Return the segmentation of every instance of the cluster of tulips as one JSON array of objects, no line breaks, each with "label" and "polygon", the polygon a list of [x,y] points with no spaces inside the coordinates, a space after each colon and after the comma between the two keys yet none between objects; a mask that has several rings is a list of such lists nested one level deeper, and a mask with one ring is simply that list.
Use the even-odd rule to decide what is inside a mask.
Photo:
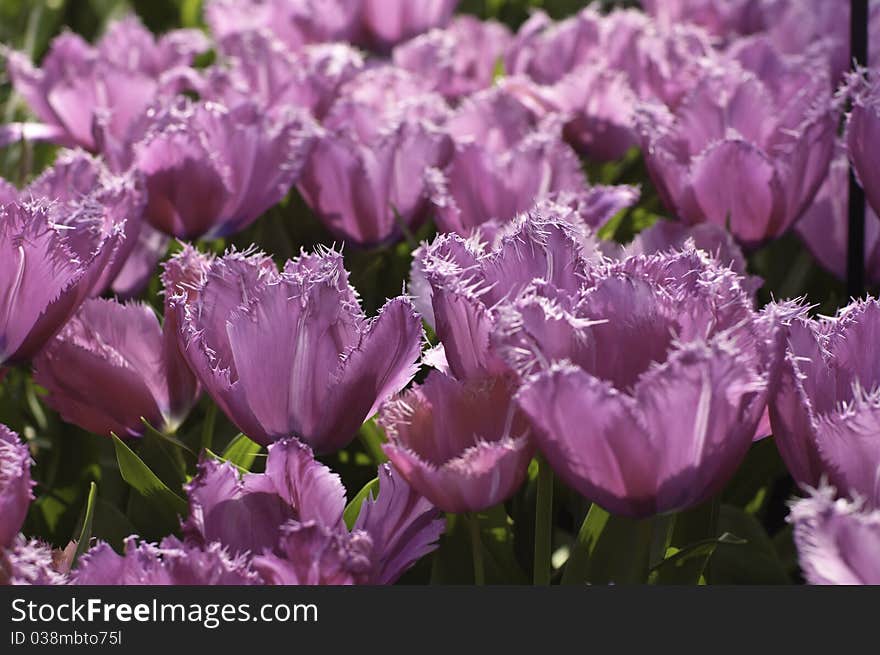
[{"label": "cluster of tulips", "polygon": [[[8,78],[34,119],[0,125],[0,145],[9,149],[46,141],[58,148],[52,164],[21,187],[0,179],[0,385],[25,377],[60,420],[113,443],[120,467],[137,465],[153,476],[142,503],[171,501],[176,525],[165,538],[131,536],[114,544],[91,532],[92,504],[83,512],[78,539],[65,546],[20,533],[34,499],[31,461],[42,456],[39,436],[0,424],[0,584],[391,584],[465,526],[471,527],[473,581],[481,582],[495,565],[487,534],[530,524],[535,582],[597,580],[590,538],[615,521],[649,549],[650,580],[661,580],[699,559],[693,582],[703,580],[715,547],[735,547],[744,535],[709,533],[710,540],[684,541],[684,517],[714,504],[753,450],[770,442],[796,482],[788,516],[802,576],[810,583],[880,584],[880,301],[863,297],[828,317],[814,315],[810,297],[759,303],[762,280],[749,268],[751,254],[794,231],[824,269],[841,278],[846,271],[848,175],[852,166],[866,193],[865,277],[880,282],[880,71],[849,69],[849,15],[829,0],[644,0],[642,9],[584,10],[558,21],[538,10],[515,32],[500,22],[455,13],[458,0],[212,0],[203,8],[208,30],[176,30],[156,38],[134,15],[111,22],[94,46],[70,31],[56,36],[40,65],[3,45]],[[325,243],[284,261],[270,248],[224,246],[272,211],[297,205],[320,221]],[[402,245],[406,254],[405,290],[372,313],[352,283],[346,257],[375,258]],[[205,440],[176,490],[157,478],[137,454],[148,438],[182,450],[194,413]],[[348,490],[327,463],[357,443],[370,428],[375,482]],[[255,447],[245,459],[209,449],[215,408]],[[554,526],[553,496],[574,495],[585,503],[567,543]],[[608,224],[646,213],[665,215],[624,244],[608,238]],[[586,173],[644,163],[644,184],[591,183]],[[530,497],[531,517],[507,510]],[[880,2],[869,26],[880,42]]]}]

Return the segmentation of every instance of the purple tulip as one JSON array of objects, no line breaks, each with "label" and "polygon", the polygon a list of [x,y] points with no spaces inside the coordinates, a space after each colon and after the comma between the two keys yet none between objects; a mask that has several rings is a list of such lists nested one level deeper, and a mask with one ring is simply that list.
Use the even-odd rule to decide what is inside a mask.
[{"label": "purple tulip", "polygon": [[363,55],[347,44],[337,43],[310,45],[292,52],[270,34],[262,31],[236,32],[224,38],[218,46],[222,56],[222,64],[209,69],[205,80],[194,85],[203,98],[217,100],[230,107],[243,102],[254,101],[266,111],[283,114],[289,105],[306,109],[319,119],[324,115],[339,91],[339,87],[365,68]]},{"label": "purple tulip", "polygon": [[523,482],[533,453],[527,425],[512,401],[513,389],[509,380],[502,378],[480,379],[460,382],[436,370],[424,382],[383,407],[380,420],[390,440],[383,448],[394,466],[411,485],[443,511],[456,513],[484,510],[508,499]]},{"label": "purple tulip", "polygon": [[508,231],[489,249],[485,243],[453,234],[439,235],[431,244],[416,251],[412,274],[411,292],[426,321],[431,325],[443,345],[449,369],[454,376],[460,379],[491,377],[509,372],[508,366],[494,351],[490,339],[495,328],[495,307],[506,300],[514,299],[536,279],[572,293],[576,292],[583,282],[583,271],[587,268],[580,234],[568,223],[549,216],[529,215],[516,222],[516,229]]},{"label": "purple tulip", "polygon": [[406,72],[388,66],[364,71],[342,88],[339,98],[325,117],[324,125],[303,171],[298,187],[305,200],[332,232],[346,241],[365,246],[376,245],[399,237],[405,228],[416,228],[426,218],[430,205],[429,199],[442,174],[439,170],[448,163],[452,150],[452,140],[439,125],[447,118],[447,106],[441,97],[427,92],[424,84]]},{"label": "purple tulip", "polygon": [[242,230],[283,197],[297,178],[313,141],[316,128],[308,115],[292,109],[276,117],[262,115],[255,104],[241,104],[229,109],[215,103],[194,103],[182,98],[152,117],[144,139],[134,146],[134,166],[144,174],[148,197],[145,216],[153,227],[167,234],[181,238],[216,238]]},{"label": "purple tulip", "polygon": [[564,118],[566,139],[590,158],[603,161],[621,158],[637,141],[633,127],[633,109],[637,99],[621,66],[611,63],[608,57],[613,44],[629,41],[631,29],[613,29],[613,38],[605,36],[611,31],[610,19],[603,17],[590,7],[557,24],[542,12],[536,12],[520,29],[506,59],[506,71],[512,75],[508,88],[539,115],[556,114]]},{"label": "purple tulip", "polygon": [[0,586],[9,585],[61,585],[67,583],[67,578],[58,568],[54,560],[54,553],[49,546],[36,540],[28,540],[19,534],[7,548],[0,547]]},{"label": "purple tulip", "polygon": [[188,247],[165,265],[165,286],[171,312],[180,323],[182,346],[189,364],[210,395],[245,434],[264,445],[293,434],[319,451],[332,452],[348,444],[362,424],[385,400],[405,386],[415,374],[423,337],[420,321],[408,299],[401,297],[390,300],[373,320],[365,317],[354,289],[349,285],[341,254],[329,249],[288,261],[280,274],[270,258],[260,253],[231,252],[221,258],[206,258]]},{"label": "purple tulip", "polygon": [[[687,94],[716,62],[718,56],[709,37],[702,29],[688,25],[675,25],[665,28],[660,27],[655,21],[645,20],[635,11],[617,11],[608,16],[606,55],[612,66],[624,72],[630,86],[640,100],[655,100],[676,109]],[[627,35],[629,39],[621,40],[621,35]]]},{"label": "purple tulip", "polygon": [[211,0],[205,7],[205,18],[216,38],[221,41],[228,35],[262,29],[268,29],[291,50],[298,50],[308,44],[335,41],[350,41],[358,35],[362,0]]},{"label": "purple tulip", "polygon": [[510,82],[511,88],[538,113],[555,113],[565,118],[565,138],[592,160],[608,161],[620,158],[638,142],[633,111],[638,99],[655,100],[674,107],[705,73],[709,61],[715,57],[709,38],[699,28],[683,26],[660,27],[639,12],[617,10],[604,17],[589,7],[556,24],[544,12],[535,12],[519,31],[506,59],[508,72],[516,76]]},{"label": "purple tulip", "polygon": [[184,528],[186,539],[196,545],[218,543],[233,553],[251,553],[254,557],[254,567],[271,584],[327,584],[347,582],[390,584],[417,560],[434,548],[444,525],[432,505],[414,492],[386,465],[379,468],[380,488],[378,498],[366,500],[351,531],[342,520],[346,493],[339,477],[313,458],[311,449],[294,439],[278,441],[269,448],[266,473],[240,475],[231,465],[208,461],[201,463],[200,471],[188,488],[191,511]]},{"label": "purple tulip", "polygon": [[[658,220],[654,225],[640,232],[625,249],[626,255],[652,254],[686,249],[688,241],[692,241],[693,247],[704,251],[713,257],[722,265],[743,276],[747,276],[747,263],[744,254],[729,233],[723,227],[709,223],[690,226],[667,220]],[[761,280],[756,278],[755,282],[759,288]]]},{"label": "purple tulip", "polygon": [[875,214],[880,214],[880,185],[877,178],[876,167],[879,163],[875,147],[880,137],[880,83],[875,79],[876,73],[871,71],[867,80],[857,77],[853,82],[854,89],[852,110],[849,116],[846,133],[847,148],[853,165],[865,192],[868,201]]},{"label": "purple tulip", "polygon": [[543,11],[535,11],[519,29],[505,57],[505,70],[508,75],[524,75],[542,85],[551,85],[561,80],[574,70],[586,64],[600,63],[603,56],[605,23],[602,16],[594,9],[588,7],[560,22],[555,22]]},{"label": "purple tulip", "polygon": [[880,374],[874,358],[864,356],[873,346],[880,321],[880,302],[871,298],[852,303],[833,318],[803,319],[793,322],[789,329],[788,346],[778,392],[771,397],[770,415],[774,436],[783,459],[796,480],[805,485],[817,487],[824,475],[843,494],[864,497],[871,506],[880,506],[880,441],[876,437],[880,420],[876,390]]},{"label": "purple tulip", "polygon": [[200,32],[193,30],[179,30],[168,33],[158,40],[133,16],[112,23],[106,33],[94,47],[75,34],[67,31],[54,39],[40,69],[34,68],[25,55],[14,52],[8,53],[8,72],[15,87],[41,121],[57,130],[57,142],[66,145],[78,145],[93,151],[98,148],[92,131],[99,124],[117,139],[124,139],[132,125],[161,91],[175,68],[190,64],[194,56],[208,48],[208,41]]},{"label": "purple tulip", "polygon": [[687,224],[709,222],[728,227],[739,242],[750,249],[784,233],[810,206],[827,173],[833,155],[838,114],[830,96],[828,79],[795,59],[768,61],[771,52],[764,50],[762,59],[746,63],[761,66],[761,72],[775,73],[763,78],[733,62],[702,79],[674,113],[657,105],[640,113],[640,132],[650,174],[666,206]]},{"label": "purple tulip", "polygon": [[254,559],[254,567],[269,585],[342,585],[369,584],[372,564],[372,543],[368,536],[361,533],[347,534],[330,530],[317,523],[293,523],[283,526],[283,532],[276,553],[266,553]]},{"label": "purple tulip", "polygon": [[50,392],[45,401],[66,420],[98,435],[141,436],[145,429],[142,418],[158,430],[173,433],[183,421],[198,397],[199,385],[184,361],[178,347],[176,334],[167,334],[173,323],[166,323],[165,333],[150,305],[138,303],[124,305],[110,300],[95,299],[85,302],[54,339],[50,341],[34,360],[35,380]]},{"label": "purple tulip", "polygon": [[460,0],[422,0],[416,3],[409,0],[362,0],[363,7],[362,20],[363,37],[370,46],[379,51],[387,52],[395,45],[436,27],[443,27],[450,19]]},{"label": "purple tulip", "polygon": [[231,556],[219,543],[200,548],[181,542],[173,537],[167,537],[158,545],[143,542],[138,543],[135,537],[129,537],[125,542],[123,555],[117,554],[108,544],[100,542],[83,555],[71,577],[71,585],[177,585],[181,586],[202,585],[251,585],[260,583],[260,577],[250,568],[246,556]]},{"label": "purple tulip", "polygon": [[769,4],[767,0],[642,0],[641,4],[647,13],[656,18],[661,24],[668,25],[684,22],[698,24],[715,36],[728,40],[738,35],[744,35],[763,30],[765,26],[764,14],[765,6]]},{"label": "purple tulip", "polygon": [[755,312],[742,278],[697,250],[636,257],[595,266],[585,287],[575,296],[539,287],[499,309],[496,350],[525,378],[515,398],[531,422],[538,445],[554,469],[567,484],[615,514],[639,517],[695,506],[720,490],[733,474],[749,448],[766,403],[767,391],[775,385],[783,343],[782,321],[796,310],[771,306],[761,314]]},{"label": "purple tulip", "polygon": [[[614,117],[610,107],[606,113],[598,113],[603,103],[610,104],[618,95],[620,104],[627,99],[624,94],[629,91],[642,100],[657,100],[674,107],[705,71],[707,61],[715,57],[710,38],[703,30],[691,25],[661,25],[635,10],[615,10],[604,16],[589,7],[557,24],[539,10],[523,25],[507,55],[506,68],[511,75],[524,75],[547,89],[549,97],[555,96],[558,108],[573,114],[580,123],[602,118],[610,124]],[[581,87],[591,84],[602,96],[594,97],[585,93]],[[632,124],[618,119],[621,126],[632,128]],[[604,81],[605,87],[597,86],[597,81]],[[614,89],[612,82],[621,89]]]},{"label": "purple tulip", "polygon": [[470,16],[456,17],[445,29],[432,30],[396,47],[393,53],[393,60],[395,64],[429,81],[432,89],[453,101],[491,86],[499,63],[511,40],[512,36],[506,26],[495,21],[482,21]]},{"label": "purple tulip", "polygon": [[[796,224],[795,230],[809,250],[821,265],[841,280],[846,280],[848,241],[848,192],[850,164],[845,155],[841,154],[832,163],[827,179],[817,194],[813,204]],[[880,282],[880,219],[869,205],[865,213],[865,237],[864,252],[866,277],[873,283]]]},{"label": "purple tulip", "polygon": [[[850,38],[850,5],[845,3],[830,3],[823,0],[787,0],[770,4],[765,1],[764,20],[767,37],[783,52],[797,54],[811,50],[819,52],[827,60],[832,80],[839,81],[851,67]],[[880,35],[880,3],[870,0],[868,23],[869,39],[872,45]],[[880,64],[880,54],[875,47],[870,47],[869,52],[869,63],[872,67]]]},{"label": "purple tulip", "polygon": [[27,446],[19,440],[18,435],[0,423],[0,516],[4,517],[0,523],[0,551],[13,543],[24,521],[33,496],[32,491],[33,484],[30,474],[31,459]]},{"label": "purple tulip", "polygon": [[67,225],[67,216],[76,216],[85,199],[102,209],[104,216],[102,226],[90,228],[93,232],[110,234],[121,232],[113,240],[113,247],[107,249],[106,254],[92,266],[97,278],[92,282],[91,295],[99,295],[108,289],[122,270],[136,246],[139,234],[143,228],[143,214],[146,198],[143,182],[137,172],[120,175],[113,175],[100,160],[79,150],[62,152],[51,166],[18,194],[22,200],[44,199],[57,204],[54,210],[56,221]]},{"label": "purple tulip", "polygon": [[[64,202],[42,198],[22,199],[0,206],[0,288],[7,290],[0,297],[0,364],[25,361],[34,355],[61,327],[87,297],[103,288],[105,271],[111,263],[124,236],[125,218],[116,211],[126,203],[103,205],[104,196],[93,195],[82,198],[77,202]],[[33,189],[48,178],[40,178]]]},{"label": "purple tulip", "polygon": [[170,242],[170,238],[147,224],[142,224],[134,245],[123,265],[114,279],[111,288],[114,294],[121,299],[128,299],[140,295],[147,287],[160,262],[167,253]]},{"label": "purple tulip", "polygon": [[539,200],[551,194],[562,191],[578,192],[585,189],[586,181],[575,153],[559,137],[559,123],[551,120],[539,123],[525,105],[503,88],[497,87],[468,97],[449,120],[448,128],[456,141],[455,152],[445,174],[444,183],[435,190],[433,200],[436,210],[436,222],[441,231],[468,235],[483,223],[491,221],[503,223],[528,210]]},{"label": "purple tulip", "polygon": [[810,497],[793,502],[788,520],[794,527],[794,540],[797,547],[800,566],[808,583],[815,585],[880,585],[880,566],[876,555],[880,547],[880,510],[866,510],[862,502],[842,499],[835,500],[835,489],[824,486],[816,490],[810,490]]}]

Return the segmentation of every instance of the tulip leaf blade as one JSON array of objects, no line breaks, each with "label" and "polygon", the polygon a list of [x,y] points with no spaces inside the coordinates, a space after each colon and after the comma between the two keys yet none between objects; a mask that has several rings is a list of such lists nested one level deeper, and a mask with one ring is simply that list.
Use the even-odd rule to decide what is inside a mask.
[{"label": "tulip leaf blade", "polygon": [[720,529],[728,532],[732,532],[748,541],[746,545],[733,547],[721,543],[712,557],[712,563],[707,576],[710,584],[791,584],[791,579],[788,570],[773,542],[758,519],[737,507],[722,503],[719,521]]},{"label": "tulip leaf blade", "polygon": [[167,486],[144,462],[137,454],[133,451],[117,436],[111,433],[114,443],[117,461],[122,478],[142,496],[146,499],[152,501],[166,511],[181,515],[185,515],[188,509],[187,502]]},{"label": "tulip leaf blade", "polygon": [[650,571],[648,580],[650,584],[697,584],[704,575],[709,560],[721,544],[741,546],[749,542],[730,533],[725,532],[718,537],[701,540],[681,549],[672,546],[667,552],[667,557]]},{"label": "tulip leaf blade", "polygon": [[241,470],[249,472],[254,462],[262,447],[243,434],[239,433],[229,444],[223,452],[222,459],[231,463]]},{"label": "tulip leaf blade", "polygon": [[377,477],[367,483],[349,503],[344,510],[343,517],[347,527],[350,531],[356,522],[363,504],[370,496],[372,491],[374,499],[378,495],[379,489],[379,478]]},{"label": "tulip leaf blade", "polygon": [[73,567],[88,547],[92,536],[93,525],[97,495],[97,484],[92,480],[90,487],[82,525],[72,563]]},{"label": "tulip leaf blade", "polygon": [[578,534],[575,542],[572,546],[570,555],[563,572],[561,583],[565,585],[580,584],[588,579],[589,573],[590,560],[596,548],[602,533],[610,518],[610,514],[594,502],[590,507]]}]

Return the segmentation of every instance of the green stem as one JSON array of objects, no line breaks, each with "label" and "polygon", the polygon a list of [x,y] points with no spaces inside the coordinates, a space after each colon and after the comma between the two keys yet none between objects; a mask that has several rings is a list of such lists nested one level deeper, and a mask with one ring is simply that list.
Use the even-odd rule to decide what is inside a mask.
[{"label": "green stem", "polygon": [[217,406],[214,402],[209,402],[202,428],[201,439],[200,445],[202,450],[210,450],[213,444],[213,440],[217,411]]},{"label": "green stem", "polygon": [[544,458],[538,455],[538,466],[535,530],[534,585],[549,585],[551,577],[551,549],[553,486],[553,473],[549,465]]},{"label": "green stem", "polygon": [[649,559],[649,569],[652,569],[660,565],[665,559],[667,551],[671,543],[676,516],[674,513],[659,514],[654,518]]},{"label": "green stem", "polygon": [[469,513],[467,517],[467,521],[470,530],[473,560],[474,576],[475,585],[482,586],[485,584],[485,577],[481,538],[479,520],[476,513]]}]

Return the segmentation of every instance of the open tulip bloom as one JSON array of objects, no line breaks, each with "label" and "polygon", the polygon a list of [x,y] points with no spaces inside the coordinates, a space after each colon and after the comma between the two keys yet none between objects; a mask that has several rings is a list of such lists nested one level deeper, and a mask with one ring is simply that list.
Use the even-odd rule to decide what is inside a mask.
[{"label": "open tulip bloom", "polygon": [[97,161],[80,152],[63,157],[24,190],[18,191],[6,183],[0,190],[0,284],[4,290],[0,300],[0,364],[28,360],[59,330],[85,299],[106,289],[122,267],[129,252],[130,224],[139,225],[143,201],[135,179],[111,177]]},{"label": "open tulip bloom", "polygon": [[409,300],[401,296],[388,302],[374,319],[364,316],[356,292],[350,285],[339,252],[324,250],[288,261],[280,273],[270,258],[260,253],[231,252],[220,258],[205,257],[188,248],[165,265],[165,282],[170,308],[180,326],[181,350],[205,389],[246,435],[263,445],[294,434],[319,452],[332,452],[351,442],[361,425],[385,400],[408,384],[416,372],[423,337],[421,324]]},{"label": "open tulip bloom", "polygon": [[862,497],[872,508],[880,505],[880,443],[875,426],[880,415],[877,392],[880,372],[873,358],[864,356],[865,349],[871,347],[880,317],[880,303],[872,298],[848,306],[835,317],[816,320],[803,318],[792,322],[787,337],[787,347],[780,384],[770,403],[770,417],[779,450],[793,476],[801,483],[816,487],[825,476],[843,494]]},{"label": "open tulip bloom", "polygon": [[44,585],[61,583],[64,579],[53,567],[51,548],[34,540],[28,540],[19,534],[32,499],[31,458],[27,447],[16,434],[0,423],[0,517],[0,585],[13,584],[31,584]]},{"label": "open tulip bloom", "polygon": [[685,223],[711,222],[727,227],[742,245],[753,248],[784,233],[809,208],[826,175],[834,153],[838,114],[831,96],[831,82],[806,60],[786,59],[766,47],[740,52],[742,62],[730,61],[702,79],[674,112],[656,105],[640,114],[642,144],[651,175],[667,208]]},{"label": "open tulip bloom", "polygon": [[807,488],[808,497],[793,502],[788,520],[794,526],[794,538],[804,576],[811,585],[880,585],[880,569],[876,556],[877,550],[880,546],[880,511],[866,508],[862,499],[852,500],[837,498],[835,488],[823,484],[817,489]]},{"label": "open tulip bloom", "polygon": [[379,468],[379,493],[364,500],[351,530],[342,519],[347,494],[338,476],[314,459],[310,449],[296,440],[281,440],[269,448],[266,473],[241,475],[230,463],[202,461],[198,474],[188,486],[190,513],[183,526],[184,541],[172,537],[157,545],[128,540],[124,556],[116,554],[107,544],[99,544],[88,553],[73,579],[76,584],[269,584],[296,585],[339,584],[391,584],[417,560],[435,548],[444,524],[435,508],[406,485],[388,465]]},{"label": "open tulip bloom", "polygon": [[117,139],[124,139],[131,127],[166,86],[170,86],[178,68],[187,67],[198,53],[208,49],[210,42],[197,30],[180,30],[171,32],[157,40],[134,16],[114,23],[96,45],[92,46],[72,32],[66,32],[55,38],[41,68],[35,68],[24,54],[13,52],[8,53],[8,71],[15,88],[27,101],[31,109],[48,128],[46,139],[65,145],[97,150],[93,129],[99,124]]},{"label": "open tulip bloom", "polygon": [[771,306],[757,314],[739,276],[718,264],[701,251],[687,249],[678,254],[637,256],[593,270],[593,279],[574,296],[541,285],[501,309],[497,349],[524,378],[516,400],[532,424],[538,445],[557,473],[571,486],[613,513],[637,517],[689,508],[712,496],[729,479],[748,450],[777,372],[783,341],[783,323],[796,308]]}]

